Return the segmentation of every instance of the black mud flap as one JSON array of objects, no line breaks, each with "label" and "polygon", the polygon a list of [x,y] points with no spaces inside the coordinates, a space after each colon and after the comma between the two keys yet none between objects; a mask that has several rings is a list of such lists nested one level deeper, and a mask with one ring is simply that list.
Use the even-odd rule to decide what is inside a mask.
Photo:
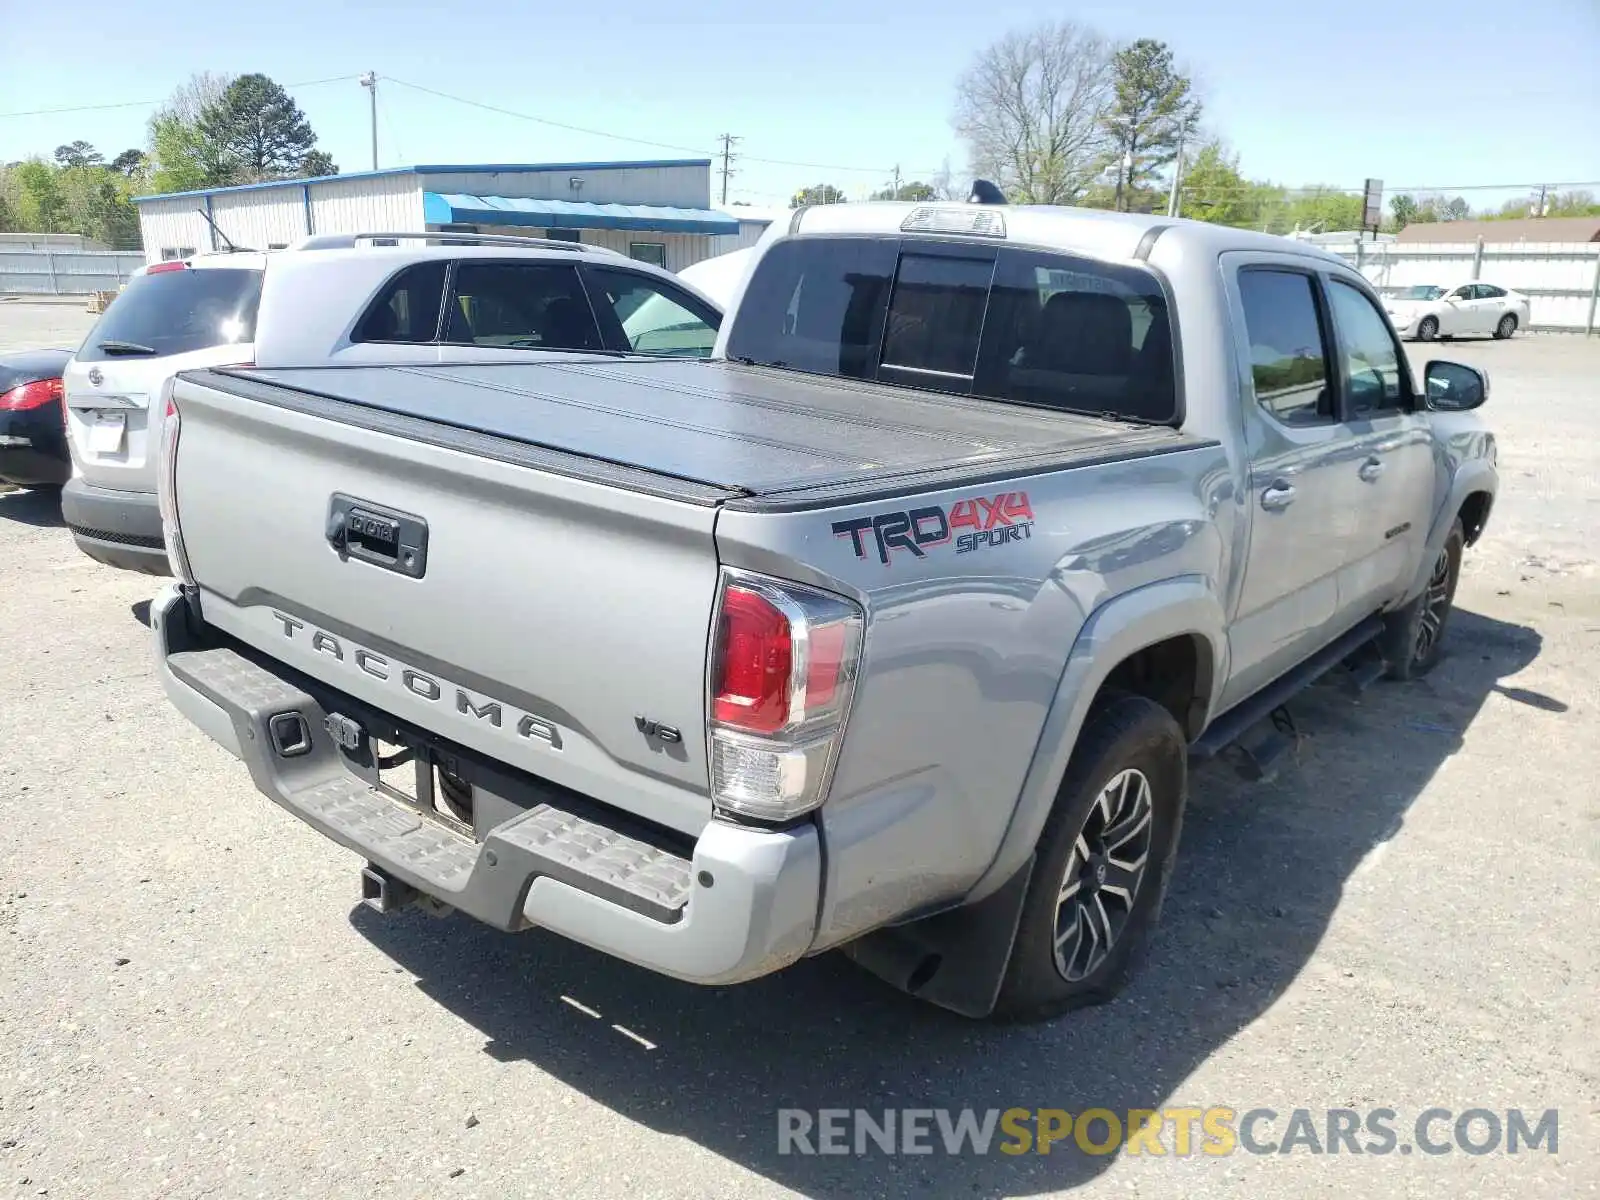
[{"label": "black mud flap", "polygon": [[848,957],[889,984],[920,999],[971,1018],[984,1019],[993,1012],[1013,946],[1034,863],[1032,855],[1020,870],[995,893],[974,905],[954,909],[910,923],[875,931],[841,948]]}]

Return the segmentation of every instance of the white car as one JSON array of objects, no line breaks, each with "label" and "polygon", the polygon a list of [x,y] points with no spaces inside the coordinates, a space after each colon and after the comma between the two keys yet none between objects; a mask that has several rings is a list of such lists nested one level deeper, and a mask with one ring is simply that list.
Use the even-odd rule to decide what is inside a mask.
[{"label": "white car", "polygon": [[1530,302],[1527,296],[1495,285],[1469,281],[1454,286],[1417,285],[1405,288],[1385,299],[1385,307],[1397,331],[1403,337],[1428,342],[1440,337],[1492,336],[1503,340],[1529,325]]},{"label": "white car", "polygon": [[754,247],[732,251],[692,264],[679,272],[679,279],[693,286],[711,299],[726,312],[730,310],[750,268],[754,257]]},{"label": "white car", "polygon": [[529,351],[559,350],[709,357],[720,325],[722,308],[663,270],[599,247],[540,239],[461,234],[314,235],[283,251],[209,254],[143,267],[101,317],[63,373],[72,476],[63,490],[62,513],[81,551],[108,565],[157,574],[169,573],[156,494],[163,389],[178,371],[229,366],[271,367],[382,363],[492,362],[525,359]]}]

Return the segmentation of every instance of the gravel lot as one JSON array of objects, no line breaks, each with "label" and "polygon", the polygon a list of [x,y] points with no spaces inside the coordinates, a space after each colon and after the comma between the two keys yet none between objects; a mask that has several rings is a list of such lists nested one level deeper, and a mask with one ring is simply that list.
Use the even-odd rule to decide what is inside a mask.
[{"label": "gravel lot", "polygon": [[[1551,335],[1442,349],[1494,373],[1489,416],[1501,435],[1503,494],[1485,543],[1468,557],[1444,665],[1420,685],[1379,685],[1357,697],[1326,683],[1293,705],[1304,743],[1274,784],[1249,787],[1218,766],[1197,772],[1177,884],[1147,970],[1120,1002],[1043,1028],[993,1029],[920,1007],[832,957],[738,989],[706,990],[663,980],[539,932],[514,937],[409,912],[385,919],[357,907],[357,861],[258,796],[241,767],[171,711],[153,680],[139,612],[153,581],[101,568],[77,553],[49,501],[20,492],[0,500],[0,1195],[101,1196],[940,1196],[1567,1197],[1600,1193],[1600,998],[1595,924],[1600,888],[1600,342]],[[1394,1107],[1403,1141],[1423,1108],[1560,1109],[1559,1153],[1357,1156],[1089,1157],[1067,1146],[1046,1157],[779,1157],[775,1113],[780,1107],[1160,1108],[1179,1104],[1279,1109],[1278,1139],[1293,1108]],[[75,306],[0,304],[0,345],[74,344],[93,319]]]}]

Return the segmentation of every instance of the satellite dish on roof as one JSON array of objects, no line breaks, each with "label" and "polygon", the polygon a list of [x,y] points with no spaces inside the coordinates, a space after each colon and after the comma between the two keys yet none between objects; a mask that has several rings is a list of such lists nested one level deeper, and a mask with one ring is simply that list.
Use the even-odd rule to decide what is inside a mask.
[{"label": "satellite dish on roof", "polygon": [[982,179],[974,179],[967,202],[977,204],[1002,205],[1008,203],[1002,191],[992,182]]}]

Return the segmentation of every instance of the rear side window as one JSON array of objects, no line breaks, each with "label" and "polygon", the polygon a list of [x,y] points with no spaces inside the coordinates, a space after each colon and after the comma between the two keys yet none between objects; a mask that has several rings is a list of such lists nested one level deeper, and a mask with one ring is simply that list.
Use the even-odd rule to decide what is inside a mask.
[{"label": "rear side window", "polygon": [[574,266],[566,265],[460,262],[451,293],[444,341],[452,343],[504,348],[597,350],[603,348],[599,330]]},{"label": "rear side window", "polygon": [[94,326],[77,355],[78,361],[101,361],[115,357],[174,355],[228,344],[251,343],[254,339],[262,276],[260,269],[228,268],[178,268],[135,276]]},{"label": "rear side window", "polygon": [[1295,427],[1333,423],[1336,416],[1313,277],[1302,273],[1263,269],[1241,270],[1238,281],[1250,351],[1253,386],[1257,402],[1281,422]]},{"label": "rear side window", "polygon": [[1140,269],[1062,255],[953,241],[933,243],[912,239],[802,238],[776,244],[761,261],[736,314],[728,345],[728,356],[822,373],[861,377],[988,398],[1167,424],[1179,417],[1171,326],[1165,294],[1153,275]]},{"label": "rear side window", "polygon": [[412,265],[398,272],[379,293],[357,324],[352,340],[358,342],[428,343],[436,339],[447,264],[442,260]]},{"label": "rear side window", "polygon": [[681,291],[651,277],[635,272],[602,268],[589,268],[587,273],[593,305],[604,310],[599,313],[602,325],[608,327],[615,349],[662,356],[706,358],[711,355],[720,323],[720,316]]}]

